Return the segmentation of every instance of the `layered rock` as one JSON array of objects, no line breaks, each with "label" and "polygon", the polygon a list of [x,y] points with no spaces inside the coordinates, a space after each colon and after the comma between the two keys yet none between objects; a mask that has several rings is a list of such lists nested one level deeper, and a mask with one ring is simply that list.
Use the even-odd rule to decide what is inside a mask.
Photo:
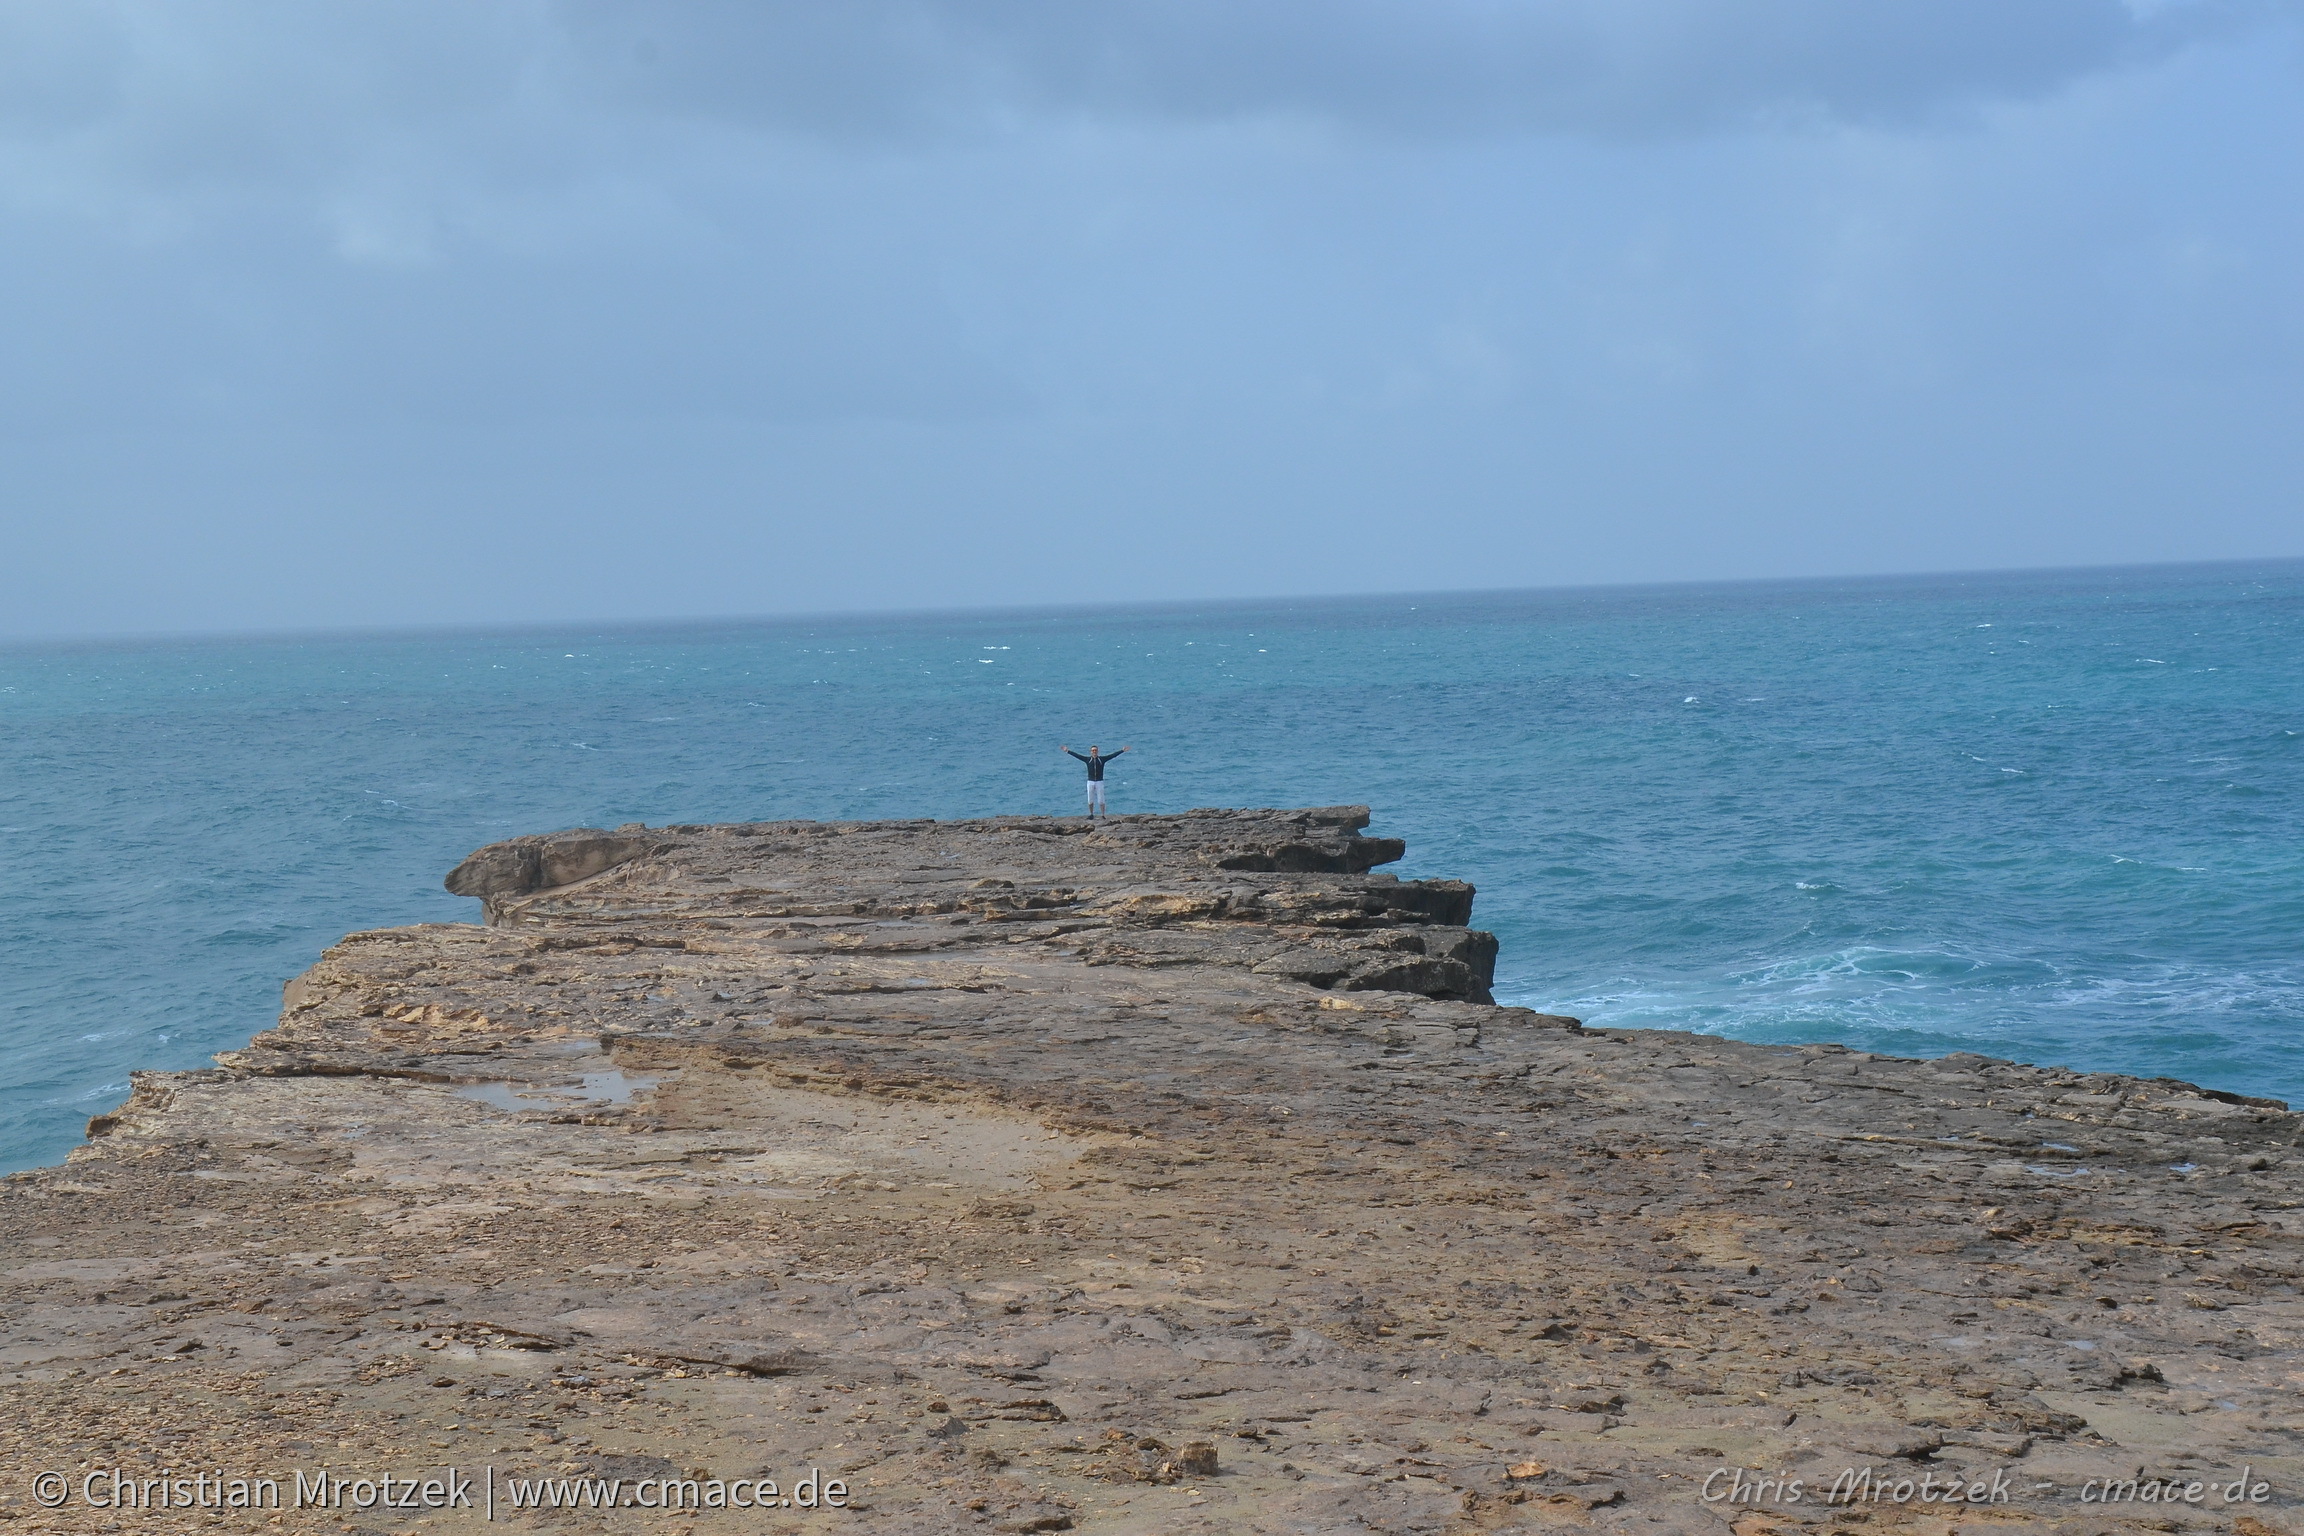
[{"label": "layered rock", "polygon": [[[449,877],[488,920],[352,935],[288,987],[281,1022],[207,1073],[148,1074],[67,1165],[0,1184],[4,1365],[18,1412],[0,1430],[0,1510],[68,1529],[122,1517],[30,1508],[24,1479],[41,1467],[497,1468],[505,1476],[840,1478],[851,1506],[806,1528],[1168,1531],[1945,1529],[1920,1486],[2006,1487],[1963,1516],[2031,1529],[2232,1528],[2236,1514],[2281,1525],[2304,1483],[2292,1422],[2299,1120],[2269,1101],[1961,1056],[1928,1063],[1580,1024],[1489,1002],[1495,941],[1471,927],[1471,888],[1371,873],[1402,850],[1340,809],[1063,820],[633,827],[519,839],[479,851]],[[2229,1483],[2246,1463],[2267,1491],[2259,1504],[2082,1502],[2092,1479]],[[1867,1467],[1915,1490],[1850,1512],[1820,1502],[1841,1470]],[[447,1512],[362,1516],[380,1531],[470,1523]],[[663,1529],[663,1513],[584,1512],[585,1527]],[[260,1529],[341,1529],[334,1514],[290,1511]]]}]

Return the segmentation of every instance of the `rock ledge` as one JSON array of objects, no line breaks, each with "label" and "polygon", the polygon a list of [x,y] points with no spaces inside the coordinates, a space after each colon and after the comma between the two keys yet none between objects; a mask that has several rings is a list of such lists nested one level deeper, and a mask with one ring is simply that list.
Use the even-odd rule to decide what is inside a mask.
[{"label": "rock ledge", "polygon": [[[2298,1533],[2304,1469],[2295,1433],[2300,1120],[2280,1105],[2191,1087],[1958,1056],[1929,1063],[1582,1025],[1490,1001],[1495,940],[1473,927],[1470,886],[1373,873],[1403,851],[1341,808],[1057,820],[629,827],[517,839],[478,851],[448,878],[487,921],[352,934],[287,987],[280,1023],[206,1072],[145,1075],[67,1163],[0,1183],[1,1511],[30,1529],[116,1529],[121,1515],[28,1503],[34,1471],[102,1469],[498,1469],[501,1476],[840,1478],[855,1531],[1737,1531],[1945,1529],[1937,1506],[1820,1502],[1844,1468],[1933,1487],[2005,1476],[2010,1502],[1968,1516],[2028,1530],[2235,1529],[2232,1507],[2082,1502],[2094,1478],[2261,1479],[2246,1518]],[[335,1513],[218,1514],[219,1528],[343,1531]],[[377,1530],[475,1528],[470,1515],[396,1513]],[[662,1514],[585,1512],[585,1527],[667,1531]]]}]

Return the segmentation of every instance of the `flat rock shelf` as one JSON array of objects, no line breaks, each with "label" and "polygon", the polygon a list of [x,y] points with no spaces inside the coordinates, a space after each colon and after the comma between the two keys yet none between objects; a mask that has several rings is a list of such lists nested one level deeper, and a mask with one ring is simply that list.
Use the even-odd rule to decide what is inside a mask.
[{"label": "flat rock shelf", "polygon": [[[1581,1024],[1489,1001],[1495,940],[1472,927],[1470,886],[1373,873],[1403,850],[1343,808],[1074,819],[644,827],[527,837],[479,851],[448,878],[487,921],[353,934],[288,985],[279,1024],[204,1072],[145,1075],[64,1164],[0,1182],[0,1530],[476,1531],[485,1513],[349,1492],[324,1508],[120,1507],[116,1488],[171,1477],[489,1478],[497,1525],[576,1530],[1257,1532],[2183,1530],[2304,1533],[2304,1446],[2298,1439],[2299,1119],[2280,1105],[2196,1088],[1957,1056],[1926,1062]],[[633,1491],[745,1483],[752,1509],[632,1508]],[[616,1484],[619,1508],[511,1508],[515,1482],[533,1500]]]}]

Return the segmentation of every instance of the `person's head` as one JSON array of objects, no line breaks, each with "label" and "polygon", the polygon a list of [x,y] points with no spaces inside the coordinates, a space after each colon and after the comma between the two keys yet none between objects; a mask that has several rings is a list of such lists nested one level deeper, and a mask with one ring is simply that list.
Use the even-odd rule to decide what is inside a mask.
[{"label": "person's head", "polygon": [[1100,747],[1091,743],[1090,752],[1091,756],[1100,755]]}]

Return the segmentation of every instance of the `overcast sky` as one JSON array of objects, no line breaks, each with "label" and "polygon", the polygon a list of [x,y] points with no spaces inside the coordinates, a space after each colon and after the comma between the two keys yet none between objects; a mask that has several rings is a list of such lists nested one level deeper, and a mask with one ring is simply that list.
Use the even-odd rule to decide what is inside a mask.
[{"label": "overcast sky", "polygon": [[0,1],[0,636],[601,619],[2159,561],[2304,553],[2304,9],[2298,0],[461,0]]}]

